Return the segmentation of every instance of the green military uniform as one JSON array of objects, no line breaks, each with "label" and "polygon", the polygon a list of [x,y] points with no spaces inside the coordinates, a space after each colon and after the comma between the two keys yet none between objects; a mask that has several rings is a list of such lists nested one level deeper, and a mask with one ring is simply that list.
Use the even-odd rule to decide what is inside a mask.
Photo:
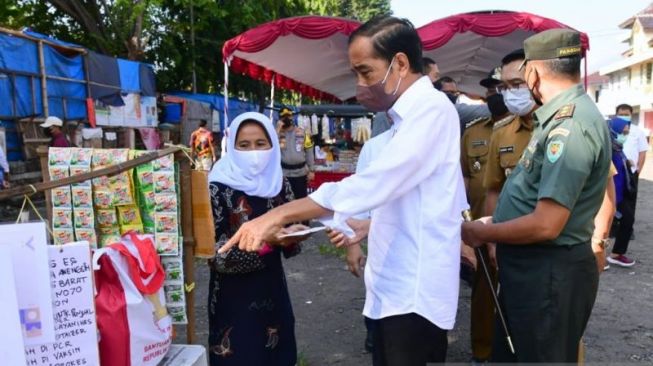
[{"label": "green military uniform", "polygon": [[491,138],[488,162],[483,182],[483,185],[486,190],[494,190],[499,192],[514,169],[521,158],[522,154],[531,138],[533,129],[531,121],[519,116],[511,116],[506,119],[495,124]]},{"label": "green military uniform", "polygon": [[470,204],[473,217],[483,217],[484,202],[485,192],[483,188],[483,181],[490,143],[490,139],[493,129],[493,122],[491,117],[475,119],[467,124],[461,142],[461,166],[463,175],[468,181],[468,200]]},{"label": "green military uniform", "polygon": [[[503,330],[497,326],[493,356],[495,362],[576,362],[578,345],[592,310],[598,285],[598,274],[595,260],[590,244],[593,228],[593,220],[602,203],[611,159],[611,146],[607,126],[602,116],[581,85],[576,85],[557,95],[535,112],[535,127],[532,138],[520,161],[503,188],[494,215],[494,222],[506,222],[532,213],[540,200],[551,200],[569,210],[571,216],[557,239],[546,242],[515,245],[498,243],[497,250],[500,272],[500,298],[517,355],[512,356],[505,345]],[[581,51],[579,32],[557,29],[538,34],[525,41],[526,59],[549,59],[579,55]]]}]

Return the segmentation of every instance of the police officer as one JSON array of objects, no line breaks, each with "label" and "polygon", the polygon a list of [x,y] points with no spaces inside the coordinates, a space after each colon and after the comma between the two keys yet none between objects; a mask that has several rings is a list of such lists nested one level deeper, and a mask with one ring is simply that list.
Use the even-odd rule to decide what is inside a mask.
[{"label": "police officer", "polygon": [[[479,118],[467,124],[461,142],[461,166],[473,217],[480,217],[484,216],[485,189],[483,185],[484,176],[489,154],[490,142],[494,123],[498,121],[515,119],[510,114],[503,100],[503,96],[497,92],[497,86],[501,84],[501,77],[500,68],[498,67],[490,71],[488,77],[480,81],[480,85],[487,89],[486,93],[487,105],[493,117]],[[462,245],[463,259],[473,258],[472,265],[477,267],[471,278],[472,293],[471,302],[471,334],[473,362],[483,362],[489,360],[491,353],[494,319],[494,307],[491,292],[483,273],[476,264],[481,260],[470,246]],[[486,263],[490,263],[486,249],[482,248]],[[491,275],[496,285],[496,270],[490,269]]]},{"label": "police officer", "polygon": [[283,174],[288,180],[296,199],[307,197],[308,181],[313,179],[314,175],[314,155],[312,143],[308,144],[306,142],[305,132],[302,128],[294,126],[293,117],[293,113],[288,107],[282,107],[279,113],[281,119],[277,125],[277,132],[280,138],[281,156],[281,162],[283,170]]},{"label": "police officer", "polygon": [[577,362],[578,345],[591,313],[598,286],[598,272],[590,244],[593,230],[593,220],[603,200],[611,157],[609,132],[601,114],[580,84],[581,40],[577,30],[557,29],[543,32],[528,38],[524,43],[526,58],[524,62],[525,82],[535,101],[544,104],[535,113],[535,128],[531,139],[520,161],[503,188],[493,218],[462,224],[463,240],[474,247],[487,242],[496,242],[498,263],[500,270],[500,301],[515,348],[515,356],[509,352],[502,327],[496,327],[492,359],[497,362]]}]

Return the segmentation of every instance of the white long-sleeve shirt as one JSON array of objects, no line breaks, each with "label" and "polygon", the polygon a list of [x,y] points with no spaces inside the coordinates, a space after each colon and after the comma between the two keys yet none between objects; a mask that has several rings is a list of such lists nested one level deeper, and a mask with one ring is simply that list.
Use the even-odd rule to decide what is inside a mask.
[{"label": "white long-sleeve shirt", "polygon": [[422,77],[403,93],[388,112],[394,123],[391,138],[366,169],[338,183],[326,183],[310,196],[317,204],[334,212],[334,222],[338,224],[359,213],[373,211],[369,238],[368,259],[365,271],[366,295],[364,314],[374,319],[416,312],[442,329],[452,329],[455,321],[459,284],[461,210],[468,208],[460,165],[458,114],[454,107],[444,94],[435,90],[427,77]]}]

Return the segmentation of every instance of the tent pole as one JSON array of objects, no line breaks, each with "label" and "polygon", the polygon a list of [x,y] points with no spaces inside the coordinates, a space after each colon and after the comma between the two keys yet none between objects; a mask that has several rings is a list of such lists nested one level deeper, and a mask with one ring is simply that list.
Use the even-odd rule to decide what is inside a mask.
[{"label": "tent pole", "polygon": [[43,112],[44,116],[49,117],[49,107],[47,93],[47,80],[44,61],[43,45],[43,41],[38,41],[38,49],[39,65],[41,80],[41,88],[42,96]]},{"label": "tent pole", "polygon": [[224,63],[224,86],[223,91],[224,103],[223,112],[224,116],[223,121],[223,131],[226,130],[229,124],[228,117],[228,88],[229,80],[228,63],[226,60]]},{"label": "tent pole", "polygon": [[270,115],[269,117],[271,121],[273,116],[274,110],[274,105],[275,87],[275,83],[276,75],[273,75],[271,82],[271,86],[270,103]]}]

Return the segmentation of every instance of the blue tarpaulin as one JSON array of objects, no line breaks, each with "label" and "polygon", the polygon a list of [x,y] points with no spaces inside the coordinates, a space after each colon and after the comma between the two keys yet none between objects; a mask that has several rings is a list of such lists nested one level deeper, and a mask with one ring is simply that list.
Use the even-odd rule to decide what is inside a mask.
[{"label": "blue tarpaulin", "polygon": [[139,93],[141,89],[140,84],[140,63],[132,61],[121,59],[117,59],[120,76],[120,81],[121,87],[124,92]]},{"label": "blue tarpaulin", "polygon": [[48,45],[44,45],[44,57],[47,75],[63,77],[76,80],[80,80],[80,82],[68,81],[49,79],[47,83],[47,89],[49,109],[50,115],[57,116],[68,119],[80,119],[86,117],[86,86],[84,82],[83,56],[79,55],[68,57],[62,54],[54,48]]}]

